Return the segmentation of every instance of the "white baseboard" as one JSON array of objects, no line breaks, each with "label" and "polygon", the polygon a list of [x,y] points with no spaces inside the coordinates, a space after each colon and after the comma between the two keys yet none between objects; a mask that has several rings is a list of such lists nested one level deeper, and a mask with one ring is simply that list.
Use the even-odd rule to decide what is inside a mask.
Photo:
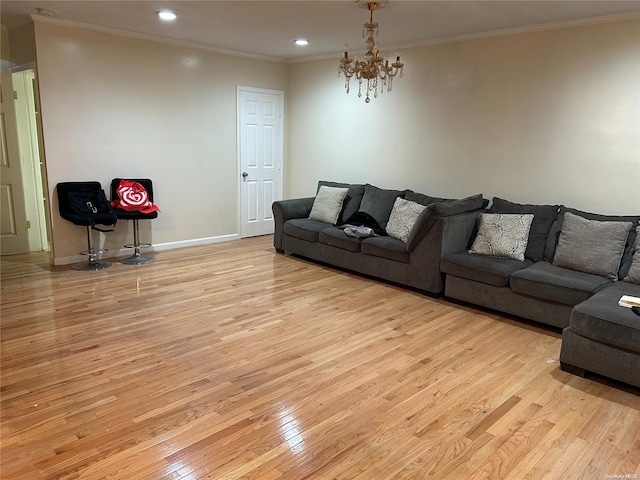
[{"label": "white baseboard", "polygon": [[[206,245],[226,242],[240,239],[240,234],[230,234],[213,237],[210,237],[173,242],[154,244],[149,248],[143,250],[145,254],[150,253],[181,248]],[[53,259],[53,264],[57,266],[79,263],[87,260],[87,255],[73,255],[75,256],[57,257]],[[130,248],[122,248],[118,250],[110,250],[104,253],[101,258],[106,259],[118,257],[126,257],[131,255],[133,250]]]}]

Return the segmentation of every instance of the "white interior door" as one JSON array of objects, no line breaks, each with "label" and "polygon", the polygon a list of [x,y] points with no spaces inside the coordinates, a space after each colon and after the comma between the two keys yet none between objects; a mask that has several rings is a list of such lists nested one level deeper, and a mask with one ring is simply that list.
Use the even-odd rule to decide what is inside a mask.
[{"label": "white interior door", "polygon": [[16,123],[13,102],[13,92],[11,74],[3,73],[0,80],[0,192],[0,255],[29,252],[29,244],[20,160],[17,139]]},{"label": "white interior door", "polygon": [[47,198],[44,193],[46,189],[43,182],[44,166],[41,161],[38,130],[38,108],[36,99],[35,72],[33,68],[12,73],[12,81],[14,92],[14,109],[16,118],[17,134],[21,164],[24,198],[30,251],[49,251],[49,244],[47,220]]},{"label": "white interior door", "polygon": [[238,146],[240,194],[240,237],[256,236],[273,233],[274,224],[271,206],[273,201],[282,199],[283,181],[283,92],[245,87],[238,87],[237,97],[238,107]]}]

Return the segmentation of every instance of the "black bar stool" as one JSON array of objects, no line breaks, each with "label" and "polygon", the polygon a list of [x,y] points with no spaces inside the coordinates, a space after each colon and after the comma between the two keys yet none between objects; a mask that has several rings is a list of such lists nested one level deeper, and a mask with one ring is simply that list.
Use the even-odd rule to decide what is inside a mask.
[{"label": "black bar stool", "polygon": [[[125,245],[126,248],[133,248],[134,252],[132,256],[120,260],[120,263],[131,265],[138,265],[147,264],[153,262],[155,258],[141,255],[140,248],[147,248],[152,245],[148,243],[140,243],[139,236],[139,220],[152,219],[157,218],[159,212],[155,211],[147,213],[136,211],[125,210],[116,206],[114,209],[118,219],[127,220],[133,220],[133,225],[134,243]],[[144,187],[148,195],[149,202],[153,203],[153,185],[151,179],[123,179],[139,183]],[[111,196],[112,204],[116,199],[121,200],[117,191],[122,178],[114,178],[111,183]]]},{"label": "black bar stool", "polygon": [[88,262],[73,265],[73,269],[82,271],[95,270],[100,270],[110,267],[111,263],[104,261],[100,261],[96,258],[104,252],[94,249],[91,230],[106,231],[112,231],[112,229],[106,230],[100,229],[95,225],[115,225],[117,217],[110,205],[100,183],[96,181],[86,182],[66,182],[58,183],[56,187],[60,214],[62,218],[80,226],[86,226],[88,249],[79,253],[89,256]]}]

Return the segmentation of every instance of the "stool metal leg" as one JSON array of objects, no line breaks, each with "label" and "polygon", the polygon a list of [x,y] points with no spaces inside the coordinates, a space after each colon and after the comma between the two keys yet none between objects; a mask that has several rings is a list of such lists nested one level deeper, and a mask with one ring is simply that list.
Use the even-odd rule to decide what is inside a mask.
[{"label": "stool metal leg", "polygon": [[123,264],[134,265],[139,265],[151,263],[155,261],[155,258],[142,256],[140,253],[140,248],[151,246],[148,244],[140,245],[139,238],[139,228],[138,219],[133,219],[134,241],[133,245],[125,245],[125,247],[134,248],[134,254],[130,257],[125,258],[119,261]]},{"label": "stool metal leg", "polygon": [[82,271],[89,271],[102,270],[107,268],[111,266],[111,263],[105,261],[101,261],[97,260],[97,253],[93,246],[93,243],[91,231],[91,227],[87,225],[87,230],[88,250],[79,253],[89,255],[89,260],[86,262],[75,264],[71,267],[75,270]]}]

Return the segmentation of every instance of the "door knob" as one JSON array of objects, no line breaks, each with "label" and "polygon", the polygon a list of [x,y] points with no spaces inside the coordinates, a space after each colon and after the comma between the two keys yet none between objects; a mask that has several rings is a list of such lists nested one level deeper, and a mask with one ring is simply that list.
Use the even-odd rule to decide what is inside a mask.
[{"label": "door knob", "polygon": [[248,173],[247,172],[243,172],[242,175],[243,179],[244,178],[248,177]]}]

